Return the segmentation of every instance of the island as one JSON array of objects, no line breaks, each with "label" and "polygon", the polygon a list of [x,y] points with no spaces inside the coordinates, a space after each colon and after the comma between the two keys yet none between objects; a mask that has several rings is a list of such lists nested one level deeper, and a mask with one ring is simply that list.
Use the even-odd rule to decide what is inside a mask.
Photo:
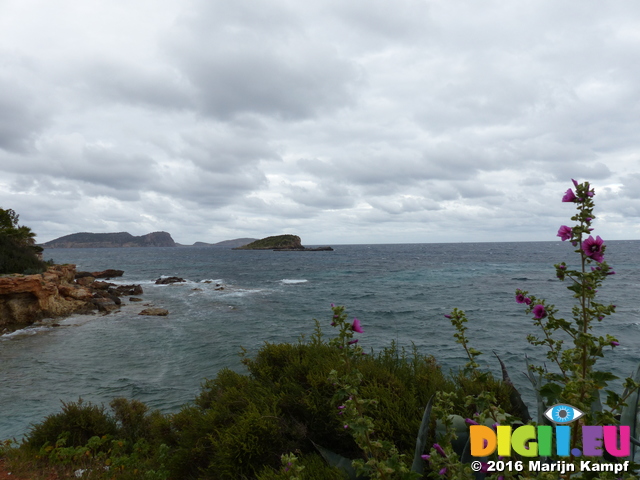
[{"label": "island", "polygon": [[130,247],[175,247],[176,244],[170,234],[166,232],[161,231],[149,233],[141,236],[134,236],[127,232],[107,233],[96,233],[84,232],[71,234],[52,240],[41,245],[46,248],[107,248]]},{"label": "island", "polygon": [[284,234],[285,235],[272,236],[261,239],[239,247],[234,248],[234,250],[261,250],[284,251],[333,251],[333,247],[327,246],[311,248],[302,246],[300,237],[296,235]]},{"label": "island", "polygon": [[169,233],[161,231],[139,236],[135,236],[127,232],[107,233],[95,233],[87,232],[75,233],[64,236],[39,245],[44,248],[111,248],[134,247],[202,247],[225,248],[240,247],[256,240],[255,238],[240,238],[222,241],[215,243],[196,242],[192,245],[185,245],[175,242]]}]

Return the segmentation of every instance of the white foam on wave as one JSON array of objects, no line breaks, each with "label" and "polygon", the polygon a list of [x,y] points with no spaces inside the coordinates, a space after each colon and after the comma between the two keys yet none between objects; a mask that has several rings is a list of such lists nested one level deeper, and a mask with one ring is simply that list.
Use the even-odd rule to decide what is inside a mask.
[{"label": "white foam on wave", "polygon": [[34,335],[46,331],[51,330],[55,327],[47,326],[39,326],[37,327],[29,327],[21,329],[8,333],[1,335],[0,334],[0,338],[4,339],[8,339],[16,337]]},{"label": "white foam on wave", "polygon": [[309,281],[305,279],[283,279],[279,281],[283,284],[293,284],[306,283]]},{"label": "white foam on wave", "polygon": [[233,289],[235,290],[230,290],[218,291],[222,296],[229,297],[240,297],[252,294],[259,293],[263,292],[263,289]]}]

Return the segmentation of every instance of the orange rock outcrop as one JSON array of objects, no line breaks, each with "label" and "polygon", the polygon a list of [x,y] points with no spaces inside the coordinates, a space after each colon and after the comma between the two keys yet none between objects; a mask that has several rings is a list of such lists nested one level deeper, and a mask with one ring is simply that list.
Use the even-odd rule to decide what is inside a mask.
[{"label": "orange rock outcrop", "polygon": [[0,276],[0,331],[6,327],[19,327],[28,325],[43,318],[65,316],[80,311],[90,311],[94,306],[90,303],[93,293],[87,288],[76,284],[74,280],[76,272],[76,265],[54,265],[42,274],[26,275],[8,275]]}]

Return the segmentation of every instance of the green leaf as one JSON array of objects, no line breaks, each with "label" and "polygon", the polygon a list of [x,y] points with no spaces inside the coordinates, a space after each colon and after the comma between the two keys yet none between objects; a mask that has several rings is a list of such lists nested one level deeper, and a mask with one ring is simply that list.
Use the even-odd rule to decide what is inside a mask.
[{"label": "green leaf", "polygon": [[540,394],[540,390],[542,381],[542,375],[540,374],[537,379],[531,370],[528,358],[525,354],[525,359],[527,366],[527,371],[525,374],[530,381],[532,385],[536,395],[537,403],[537,423],[540,425],[544,425],[549,423],[548,419],[544,415],[546,408],[545,402]]},{"label": "green leaf", "polygon": [[562,388],[560,385],[552,383],[547,383],[541,387],[539,391],[540,395],[546,398],[549,403],[555,403],[560,396],[562,392]]},{"label": "green leaf", "polygon": [[602,387],[606,386],[609,381],[618,379],[619,377],[609,372],[597,371],[593,371],[590,376],[597,382],[598,386]]},{"label": "green leaf", "polygon": [[424,461],[421,457],[424,451],[429,431],[429,426],[432,406],[435,395],[433,395],[429,400],[423,414],[422,420],[416,440],[416,445],[412,467],[412,471],[423,474],[424,470]]},{"label": "green leaf", "polygon": [[[626,400],[626,406],[624,406],[621,412],[620,424],[625,425],[630,427],[630,431],[631,437],[638,438],[638,425],[639,421],[638,414],[639,392],[638,389],[632,392]],[[631,449],[631,455],[627,458],[631,461],[634,461],[638,448],[636,447]],[[634,379],[636,382],[640,382],[640,365],[638,365]]]},{"label": "green leaf", "polygon": [[318,445],[312,441],[312,443],[322,456],[329,465],[336,467],[344,471],[348,475],[351,480],[359,480],[364,478],[357,476],[356,472],[352,465],[352,460],[346,458],[325,448]]}]

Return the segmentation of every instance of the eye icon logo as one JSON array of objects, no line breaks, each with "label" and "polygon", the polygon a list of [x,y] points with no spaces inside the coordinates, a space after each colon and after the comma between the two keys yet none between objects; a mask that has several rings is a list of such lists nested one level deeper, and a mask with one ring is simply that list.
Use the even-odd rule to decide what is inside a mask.
[{"label": "eye icon logo", "polygon": [[557,424],[567,424],[572,422],[576,420],[584,415],[584,413],[578,409],[566,404],[557,404],[553,406],[548,408],[544,413],[545,417],[551,421]]}]

